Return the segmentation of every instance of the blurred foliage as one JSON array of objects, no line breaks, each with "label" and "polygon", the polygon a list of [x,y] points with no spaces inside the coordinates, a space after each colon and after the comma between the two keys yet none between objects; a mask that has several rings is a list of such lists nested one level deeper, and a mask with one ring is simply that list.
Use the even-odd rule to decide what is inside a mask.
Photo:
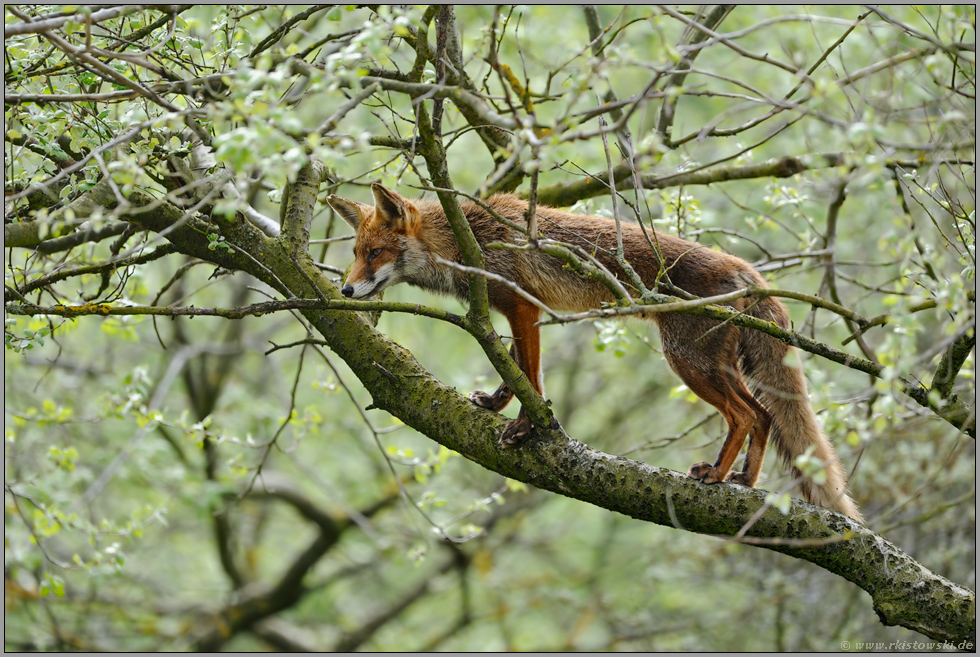
[{"label": "blurred foliage", "polygon": [[[231,322],[216,318],[5,318],[5,649],[10,650],[340,649],[473,651],[478,650],[837,650],[842,642],[922,640],[914,631],[880,626],[863,591],[810,564],[764,550],[639,522],[511,482],[468,462],[377,410],[342,361],[311,342],[270,352],[310,337],[289,312]],[[540,188],[608,170],[600,138],[564,139],[596,128],[596,104],[630,98],[629,138],[638,172],[662,175],[821,154],[840,154],[837,166],[818,165],[794,176],[623,192],[646,222],[753,261],[777,287],[831,298],[867,318],[889,312],[890,322],[864,334],[865,347],[888,369],[882,380],[812,357],[805,359],[814,405],[851,475],[853,495],[874,528],[938,574],[975,589],[975,443],[902,394],[893,377],[910,374],[929,384],[944,348],[975,319],[975,7],[736,7],[717,29],[744,51],[790,64],[799,76],[715,42],[701,49],[683,86],[655,85],[663,94],[638,103],[650,80],[683,60],[684,21],[657,7],[597,7],[604,35],[597,55],[581,8],[544,6],[457,6],[460,51],[469,77],[502,116],[529,117],[529,127],[506,131],[540,169]],[[65,18],[51,33],[80,50],[70,56],[42,33],[5,34],[5,194],[5,225],[43,220],[109,174],[122,197],[133,189],[170,190],[193,125],[210,136],[215,158],[238,190],[206,199],[216,216],[252,208],[276,218],[284,187],[311,157],[327,164],[332,179],[321,191],[369,202],[373,180],[412,196],[426,174],[424,162],[380,141],[413,139],[412,99],[389,90],[376,92],[324,132],[316,131],[361,89],[361,77],[413,69],[424,7],[311,9],[295,6],[196,6],[173,15],[142,9],[89,26],[94,7],[5,6],[5,26]],[[565,430],[597,449],[681,471],[717,451],[725,423],[672,376],[647,324],[598,322],[547,328],[542,334],[547,393]],[[148,263],[70,278],[30,293],[37,303],[233,306],[265,300],[267,287],[179,255]],[[448,323],[385,312],[377,327],[414,354],[434,376],[463,392],[498,385],[478,344]],[[320,534],[310,508],[342,525],[338,539],[307,573],[296,603],[210,645],[202,637],[219,611],[272,587]],[[41,275],[161,245],[155,235],[126,234],[53,252],[7,249],[4,265],[6,293]],[[443,135],[456,188],[476,194],[511,152],[492,153],[453,103],[444,101]],[[794,328],[836,347],[855,330],[835,314],[790,301]],[[125,93],[133,88],[86,62],[84,55],[167,100],[171,110],[137,92],[121,100],[15,101],[11,96]],[[349,242],[312,244],[313,256],[342,272],[351,259]],[[458,302],[396,287],[385,298],[461,310]],[[335,238],[350,231],[319,203],[313,238]],[[956,395],[975,401],[975,360],[971,351],[956,380]],[[790,483],[771,457],[759,487],[780,492]],[[574,211],[610,216],[609,195],[580,200]],[[657,130],[664,96],[677,100],[676,117],[668,134]],[[848,193],[832,233],[828,208],[843,183]],[[489,63],[506,63],[533,110]],[[84,216],[92,232],[113,224],[113,213]],[[621,130],[609,139],[614,161],[628,155]],[[135,128],[130,146],[111,152],[99,148]],[[773,115],[731,136],[710,134],[769,114]],[[101,153],[51,184],[51,177],[91,152]],[[195,80],[193,94],[165,91],[181,80]],[[425,61],[421,82],[438,82],[434,64]],[[670,9],[691,21],[695,9]]]}]

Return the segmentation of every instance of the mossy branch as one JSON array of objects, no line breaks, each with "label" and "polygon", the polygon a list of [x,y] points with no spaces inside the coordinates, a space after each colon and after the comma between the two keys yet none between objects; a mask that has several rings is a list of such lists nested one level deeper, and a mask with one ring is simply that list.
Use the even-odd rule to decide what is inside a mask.
[{"label": "mossy branch", "polygon": [[950,398],[956,377],[970,353],[976,347],[975,317],[966,328],[957,336],[943,353],[933,380],[932,390],[938,393],[944,401]]},{"label": "mossy branch", "polygon": [[[489,315],[489,301],[486,278],[471,272],[468,276],[470,307],[465,320],[467,329],[478,341],[491,363],[507,385],[515,394],[533,423],[539,426],[549,426],[554,419],[548,406],[533,387],[528,379],[510,356],[499,335],[493,328]],[[485,270],[484,255],[460,206],[456,195],[450,191],[436,191],[439,199],[460,249],[464,265],[474,270]],[[435,186],[441,190],[453,190],[453,184],[449,174],[441,139],[436,135],[424,103],[420,102],[416,107],[420,138],[419,147]]]},{"label": "mossy branch", "polygon": [[264,302],[231,308],[184,306],[121,306],[105,303],[93,303],[81,305],[64,305],[42,306],[36,304],[11,302],[5,305],[5,313],[22,316],[53,316],[69,318],[92,316],[118,316],[215,317],[232,320],[237,320],[291,310],[342,310],[362,312],[373,312],[380,311],[406,313],[445,321],[460,327],[464,325],[463,318],[457,314],[421,305],[401,302],[330,299],[293,298],[284,300]]},{"label": "mossy branch", "polygon": [[305,251],[308,247],[310,236],[310,230],[319,187],[326,174],[326,169],[321,162],[311,161],[300,169],[296,181],[287,185],[282,204],[282,229],[278,239],[289,242],[296,252]]},{"label": "mossy branch", "polygon": [[[759,164],[735,165],[667,175],[647,174],[637,176],[645,190],[694,185],[705,185],[719,182],[766,177],[786,178],[813,167],[804,162],[804,158],[787,157]],[[604,172],[594,176],[586,177],[572,182],[549,185],[538,189],[539,203],[557,207],[568,207],[581,200],[592,198],[609,193],[609,173]],[[613,174],[618,191],[633,189],[635,182],[629,162],[613,167]]]},{"label": "mossy branch", "polygon": [[[629,161],[618,164],[613,170],[617,191],[632,189],[638,178],[644,190],[660,189],[696,185],[709,185],[715,183],[771,177],[778,178],[787,178],[807,170],[840,166],[847,163],[848,153],[826,153],[783,158],[755,164],[722,166],[706,165],[694,171],[666,174],[645,174],[633,177]],[[565,183],[558,183],[537,189],[539,204],[557,207],[568,207],[579,201],[609,193],[609,173],[603,172],[596,175]],[[902,160],[887,160],[883,165],[915,168],[938,162],[910,162]],[[961,162],[950,158],[949,163]]]}]

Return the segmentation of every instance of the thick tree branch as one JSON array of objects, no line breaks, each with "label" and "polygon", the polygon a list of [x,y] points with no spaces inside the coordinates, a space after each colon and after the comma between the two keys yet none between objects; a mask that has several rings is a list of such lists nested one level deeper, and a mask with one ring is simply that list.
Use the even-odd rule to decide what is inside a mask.
[{"label": "thick tree branch", "polygon": [[[52,241],[67,236],[88,220],[95,210],[115,206],[116,200],[109,179],[103,179],[86,192],[62,208],[51,212],[46,218],[14,223],[4,224],[4,247],[37,248],[43,252],[53,252],[64,249],[60,248],[60,244],[44,246],[44,242],[48,240]],[[76,243],[88,242],[90,237],[97,239],[121,233],[124,227],[117,224],[110,224],[113,228],[105,227],[89,232]],[[74,240],[68,243],[67,248],[77,245]]]},{"label": "thick tree branch", "polygon": [[938,392],[939,396],[944,400],[949,400],[955,380],[959,372],[969,355],[976,345],[975,318],[969,324],[944,351],[932,383],[932,391]]},{"label": "thick tree branch", "polygon": [[293,250],[297,252],[304,251],[308,248],[310,237],[310,229],[319,188],[326,174],[326,169],[320,162],[312,161],[300,169],[295,183],[289,183],[283,199],[283,218],[282,229],[278,239],[288,242],[292,245]]}]

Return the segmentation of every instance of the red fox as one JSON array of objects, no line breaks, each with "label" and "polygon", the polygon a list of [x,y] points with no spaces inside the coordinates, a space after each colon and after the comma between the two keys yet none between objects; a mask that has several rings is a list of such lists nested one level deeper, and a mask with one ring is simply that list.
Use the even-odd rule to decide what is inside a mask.
[{"label": "red fox", "polygon": [[[707,319],[672,313],[640,315],[659,326],[664,357],[688,388],[719,411],[728,424],[728,435],[714,464],[703,462],[691,466],[688,475],[705,483],[727,481],[755,487],[771,432],[779,455],[789,465],[809,448],[825,465],[826,482],[821,485],[792,468],[806,499],[863,522],[859,509],[847,493],[846,473],[812,410],[802,369],[787,360],[795,350],[767,334]],[[438,259],[461,263],[461,253],[439,201],[411,200],[373,183],[374,207],[332,195],[326,200],[356,232],[355,258],[341,292],[349,298],[363,299],[401,282],[467,299],[467,274],[438,263]],[[702,297],[724,294],[752,285],[767,286],[763,278],[743,260],[667,234],[656,233],[664,263],[638,225],[621,222],[625,257],[649,288],[658,284],[664,268],[673,286]],[[486,270],[513,282],[554,310],[580,312],[614,300],[608,289],[599,282],[573,273],[561,259],[537,251],[486,249]],[[616,225],[611,219],[573,214],[541,205],[536,210],[539,232],[546,238],[579,247],[596,258],[629,289],[628,279],[615,259]],[[497,280],[487,280],[490,306],[508,319],[513,339],[511,354],[538,393],[544,395],[540,358],[539,308]],[[489,212],[473,202],[460,204],[481,247],[492,242],[524,243],[527,237],[495,220]],[[789,324],[786,308],[774,297],[734,300],[735,309],[786,328]],[[529,204],[513,195],[499,193],[486,202],[500,215],[522,225]],[[500,412],[512,399],[513,393],[503,383],[493,394],[476,391],[469,396],[476,405]],[[517,445],[532,430],[530,421],[523,408],[517,419],[511,420],[500,439],[503,446]],[[742,472],[729,472],[748,436],[749,442]]]}]

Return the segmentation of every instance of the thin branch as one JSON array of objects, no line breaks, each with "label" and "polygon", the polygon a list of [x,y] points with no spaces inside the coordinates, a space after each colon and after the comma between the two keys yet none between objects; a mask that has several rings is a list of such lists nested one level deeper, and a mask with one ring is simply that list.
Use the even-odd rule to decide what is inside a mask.
[{"label": "thin branch", "polygon": [[663,12],[693,28],[703,32],[713,40],[723,44],[735,52],[749,59],[769,64],[777,67],[794,75],[806,75],[796,67],[770,57],[768,53],[760,55],[749,51],[743,48],[723,35],[719,34],[668,6],[664,5],[657,5]]},{"label": "thin branch", "polygon": [[372,84],[364,89],[338,108],[331,116],[318,126],[316,132],[322,134],[328,133],[335,129],[342,119],[352,110],[358,106],[375,93],[381,88],[379,84]]},{"label": "thin branch", "polygon": [[400,596],[398,600],[382,611],[377,613],[354,631],[346,633],[329,651],[337,653],[349,653],[358,649],[385,625],[399,616],[413,604],[429,593],[433,578],[437,574],[445,573],[455,567],[455,561],[451,558],[445,560],[435,571],[424,576],[411,588]]},{"label": "thin branch", "polygon": [[76,276],[114,271],[121,268],[126,268],[143,264],[177,252],[173,245],[167,244],[157,248],[152,251],[143,253],[137,256],[111,260],[104,262],[62,269],[50,273],[32,280],[21,288],[18,288],[18,292],[25,295],[33,291]]},{"label": "thin branch", "polygon": [[[649,190],[695,185],[709,185],[715,183],[770,177],[786,178],[808,170],[835,167],[846,163],[850,153],[817,153],[799,156],[789,156],[761,163],[720,167],[714,162],[699,167],[697,171],[683,171],[666,175],[646,174],[639,176],[643,188]],[[568,207],[579,201],[609,193],[609,173],[603,172],[574,182],[558,183],[540,188],[538,194],[539,204],[557,207]],[[630,190],[635,184],[629,163],[622,163],[613,168],[617,191]],[[947,161],[951,164],[972,165],[973,159],[926,160],[921,162],[889,158],[882,165],[899,164],[903,167],[916,168]],[[722,161],[732,158],[726,157]]]},{"label": "thin branch", "polygon": [[366,76],[361,79],[361,85],[365,88],[377,84],[383,89],[407,94],[414,99],[425,96],[431,98],[451,99],[457,106],[469,108],[483,124],[495,125],[513,130],[522,127],[514,120],[500,115],[475,94],[460,87],[435,84],[419,83],[413,83],[378,77]]},{"label": "thin branch", "polygon": [[[17,105],[31,102],[41,106],[46,104],[86,102],[120,102],[126,100],[131,100],[141,95],[139,91],[134,89],[100,93],[56,94],[4,94],[4,105]],[[151,85],[145,88],[157,95],[174,93],[181,95],[194,96],[201,92],[202,88],[207,89],[208,95],[215,95],[226,87],[222,79],[226,77],[223,73],[194,79],[169,82]]]},{"label": "thin branch", "polygon": [[[29,22],[24,22],[12,24],[5,24],[4,31],[4,38],[24,34],[34,34],[62,27],[66,23],[71,20],[93,24],[128,15],[151,7],[147,5],[129,5],[96,11],[87,15],[79,14]],[[167,11],[181,11],[189,6],[179,5],[168,6]],[[154,4],[153,7],[161,7]]]},{"label": "thin branch", "polygon": [[[885,368],[878,364],[852,355],[770,322],[728,309],[718,304],[746,297],[784,296],[796,298],[856,316],[835,304],[807,295],[753,286],[707,299],[681,300],[661,294],[650,294],[655,303],[597,309],[541,322],[545,325],[577,321],[588,318],[599,318],[659,312],[676,312],[728,322],[741,327],[761,331],[781,341],[834,362],[879,378],[884,376]],[[305,309],[407,312],[443,320],[462,327],[479,338],[479,331],[458,315],[413,304],[332,299],[292,299],[257,304],[233,309],[180,307],[122,307],[105,304],[89,304],[82,306],[38,306],[33,304],[9,303],[4,306],[8,314],[32,316],[45,315],[69,317],[96,315],[158,315],[169,316],[198,315],[238,319],[284,310]],[[939,402],[931,397],[928,389],[899,376],[903,392],[970,436],[975,438],[975,414],[972,406],[959,400]]]},{"label": "thin branch", "polygon": [[285,21],[257,45],[253,49],[249,54],[247,58],[251,59],[271,47],[298,23],[306,20],[318,12],[334,7],[336,5],[315,5],[291,17]]},{"label": "thin branch", "polygon": [[[690,48],[703,42],[709,37],[712,30],[716,29],[735,7],[734,5],[716,5],[705,19],[703,24],[696,22],[689,25],[685,32],[679,45],[679,49],[684,55],[677,68],[667,81],[665,89],[681,89],[694,61],[703,48]],[[667,94],[662,106],[656,130],[665,143],[670,143],[670,131],[674,120],[678,96]]]},{"label": "thin branch", "polygon": [[[820,168],[832,165],[809,156],[787,157],[759,164],[737,165],[726,167],[715,167],[695,172],[680,172],[668,175],[644,174],[639,177],[645,190],[692,185],[709,185],[713,183],[767,177],[783,178],[792,176],[810,168]],[[581,200],[610,193],[609,174],[605,172],[594,176],[590,176],[574,182],[553,184],[539,189],[539,203],[559,207],[568,207]],[[629,163],[623,163],[613,168],[617,191],[631,189],[634,185]]]},{"label": "thin branch", "polygon": [[293,299],[263,302],[235,308],[200,307],[194,306],[120,306],[108,304],[88,304],[77,306],[42,306],[24,303],[5,303],[5,312],[13,315],[28,316],[57,316],[71,318],[90,316],[162,316],[169,317],[192,316],[217,317],[232,320],[238,320],[248,317],[259,317],[270,313],[295,310],[335,310],[400,312],[440,319],[459,326],[463,325],[462,318],[456,314],[415,304],[401,302],[344,300],[340,299]]}]

